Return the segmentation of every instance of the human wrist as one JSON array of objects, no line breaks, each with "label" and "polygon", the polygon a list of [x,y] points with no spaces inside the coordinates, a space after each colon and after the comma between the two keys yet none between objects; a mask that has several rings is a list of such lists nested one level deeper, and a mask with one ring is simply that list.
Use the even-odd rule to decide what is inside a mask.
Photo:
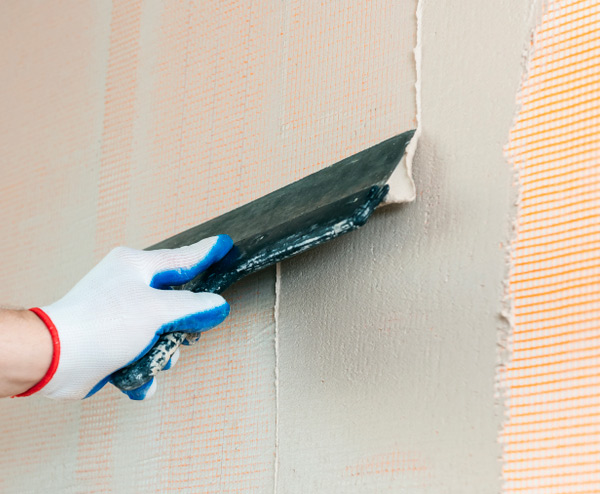
[{"label": "human wrist", "polygon": [[29,310],[2,310],[0,325],[0,351],[4,365],[2,365],[3,381],[0,392],[2,396],[25,395],[31,394],[36,391],[36,387],[47,375],[53,361],[54,349],[52,336],[46,324],[33,312]]}]

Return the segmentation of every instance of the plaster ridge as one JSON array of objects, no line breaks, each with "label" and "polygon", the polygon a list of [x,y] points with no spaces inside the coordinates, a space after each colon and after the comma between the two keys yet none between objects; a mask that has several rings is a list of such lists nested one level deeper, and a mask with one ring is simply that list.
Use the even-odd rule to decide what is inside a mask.
[{"label": "plaster ridge", "polygon": [[[409,202],[415,201],[416,195],[416,188],[412,174],[412,167],[417,145],[421,132],[421,87],[422,31],[421,27],[423,0],[417,0],[417,8],[415,13],[416,21],[416,42],[413,52],[416,76],[415,80],[416,126],[415,133],[408,145],[404,156],[396,169],[392,174],[388,182],[390,189],[383,202],[382,205]],[[405,131],[409,129],[399,129]]]},{"label": "plaster ridge", "polygon": [[[417,124],[415,134],[408,145],[406,153],[406,165],[409,177],[413,187],[413,193],[416,195],[415,185],[412,176],[412,165],[417,146],[421,133],[421,97],[422,55],[422,20],[423,0],[418,0],[416,12],[416,45],[413,51],[414,56],[416,77],[415,86],[416,118]],[[414,195],[411,200],[415,199]]]},{"label": "plaster ridge", "polygon": [[274,383],[275,387],[275,434],[273,490],[274,494],[277,494],[278,480],[279,450],[279,318],[280,304],[281,282],[281,263],[276,263],[276,270],[275,293],[274,318],[275,333],[274,340],[275,364],[274,369],[275,375],[275,379]]}]

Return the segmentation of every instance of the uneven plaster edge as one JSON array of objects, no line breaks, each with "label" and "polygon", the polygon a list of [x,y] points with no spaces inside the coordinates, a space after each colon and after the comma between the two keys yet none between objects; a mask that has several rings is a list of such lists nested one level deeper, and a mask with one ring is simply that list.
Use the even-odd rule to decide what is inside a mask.
[{"label": "uneven plaster edge", "polygon": [[274,344],[275,364],[274,368],[275,408],[275,433],[273,480],[273,493],[276,494],[278,489],[279,452],[279,386],[279,328],[280,310],[281,288],[281,281],[282,277],[281,270],[281,263],[276,263],[275,284],[274,324]]},{"label": "uneven plaster edge", "polygon": [[414,201],[416,197],[416,187],[412,175],[413,161],[416,151],[418,142],[421,132],[421,70],[422,48],[422,29],[421,24],[422,18],[423,0],[418,0],[416,12],[416,44],[413,50],[415,65],[416,77],[415,86],[416,120],[417,124],[414,135],[408,145],[404,156],[388,181],[390,190],[386,196],[382,205],[410,202]]},{"label": "uneven plaster edge", "polygon": [[[506,382],[506,371],[512,359],[513,351],[513,338],[515,325],[514,312],[514,301],[510,291],[510,277],[514,269],[513,246],[516,242],[517,238],[518,214],[521,201],[521,187],[518,170],[515,161],[507,150],[509,135],[504,147],[503,155],[507,165],[511,167],[513,180],[511,196],[513,200],[510,210],[510,229],[508,233],[509,241],[504,250],[505,263],[506,267],[503,284],[503,295],[500,314],[501,322],[498,327],[497,335],[497,366],[495,388],[495,404],[500,416],[498,439],[501,449],[501,455],[499,460],[503,472],[505,462],[504,451],[507,443],[502,435],[510,419],[510,409],[509,405],[510,391]],[[551,0],[531,0],[531,4],[527,22],[529,34],[522,52],[521,73],[521,79],[515,100],[516,104],[513,119],[509,129],[509,133],[515,127],[521,111],[523,88],[528,76],[532,57],[534,53],[536,44],[535,40],[537,28]],[[507,492],[507,485],[501,473],[501,492]]]}]

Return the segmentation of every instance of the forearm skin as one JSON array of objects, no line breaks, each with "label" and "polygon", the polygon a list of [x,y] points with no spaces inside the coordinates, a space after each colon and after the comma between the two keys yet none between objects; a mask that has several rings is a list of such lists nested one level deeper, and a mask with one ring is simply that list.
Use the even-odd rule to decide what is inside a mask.
[{"label": "forearm skin", "polygon": [[45,375],[52,361],[53,347],[51,336],[45,324],[32,311],[23,310],[0,309],[0,397],[15,396],[28,390],[38,383]]}]

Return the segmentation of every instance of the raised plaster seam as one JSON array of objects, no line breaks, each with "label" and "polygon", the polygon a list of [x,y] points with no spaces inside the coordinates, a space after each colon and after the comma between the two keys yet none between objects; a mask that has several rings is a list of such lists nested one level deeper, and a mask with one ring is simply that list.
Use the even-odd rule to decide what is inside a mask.
[{"label": "raised plaster seam", "polygon": [[[390,189],[381,205],[385,206],[389,204],[394,204],[414,201],[416,197],[416,187],[412,175],[412,165],[421,131],[421,81],[422,31],[421,27],[423,0],[418,0],[416,12],[416,44],[413,51],[415,66],[415,84],[416,124],[415,134],[407,146],[405,155],[388,181]],[[399,131],[405,131],[409,129],[399,129]],[[408,186],[408,190],[404,187]]]},{"label": "raised plaster seam", "polygon": [[412,176],[412,167],[413,161],[421,131],[421,101],[422,49],[422,20],[423,0],[418,0],[416,12],[416,45],[413,51],[414,55],[416,77],[415,86],[416,120],[417,124],[416,131],[407,148],[406,153],[406,164],[408,175],[414,190],[415,186]]},{"label": "raised plaster seam", "polygon": [[281,263],[276,263],[276,270],[275,294],[274,317],[274,323],[275,329],[274,342],[275,364],[275,434],[273,486],[273,490],[274,494],[278,493],[277,492],[279,456],[279,317],[280,305],[281,283]]}]

